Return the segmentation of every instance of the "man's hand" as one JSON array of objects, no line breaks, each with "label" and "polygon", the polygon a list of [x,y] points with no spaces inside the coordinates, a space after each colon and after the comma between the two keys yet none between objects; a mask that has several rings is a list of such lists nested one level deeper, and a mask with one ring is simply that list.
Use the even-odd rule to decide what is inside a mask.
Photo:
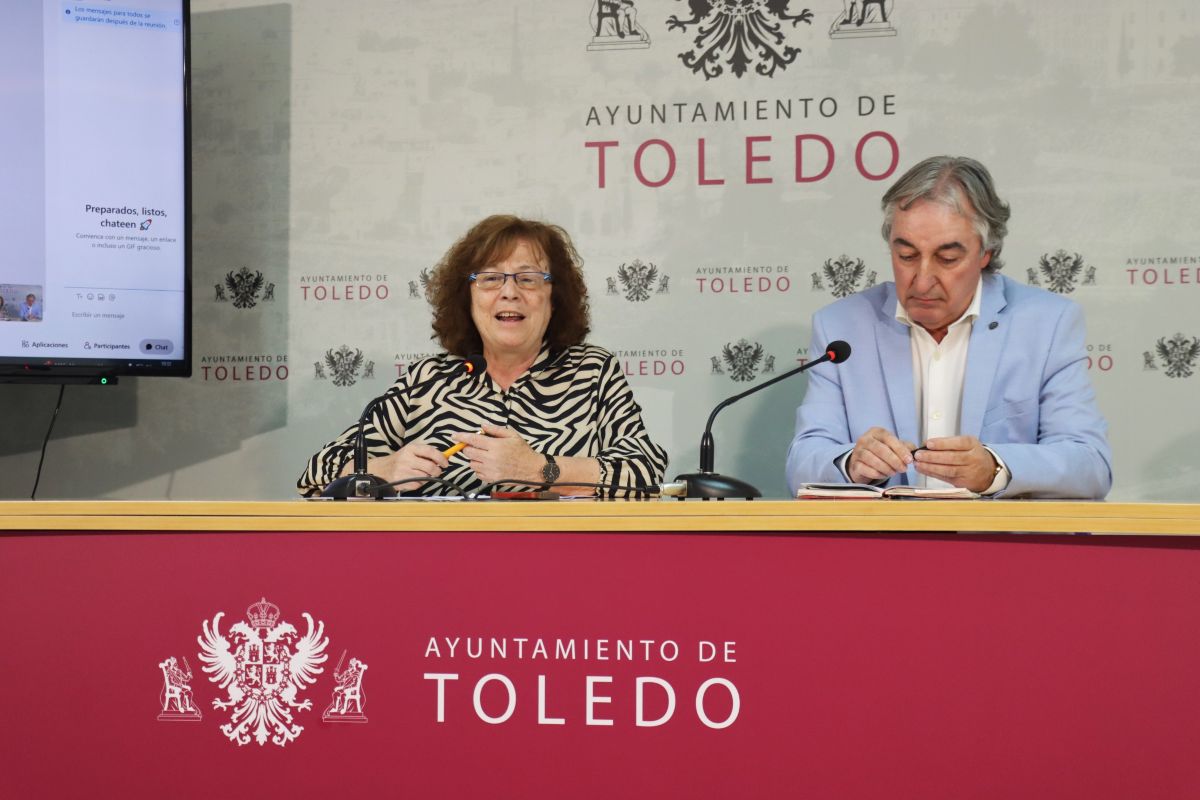
[{"label": "man's hand", "polygon": [[923,475],[942,480],[954,486],[968,489],[981,494],[992,484],[996,474],[997,463],[991,453],[974,436],[956,436],[929,439],[916,454],[916,470]]},{"label": "man's hand", "polygon": [[882,427],[873,427],[864,433],[856,442],[846,465],[846,470],[852,482],[861,483],[870,483],[887,479],[896,474],[904,472],[913,460],[912,453],[916,446],[903,441]]},{"label": "man's hand", "polygon": [[481,434],[469,433],[453,434],[452,441],[467,443],[467,447],[461,452],[469,461],[473,471],[485,484],[506,478],[530,480],[538,483],[541,479],[541,470],[546,462],[545,457],[533,450],[520,435],[508,428],[483,424]]}]

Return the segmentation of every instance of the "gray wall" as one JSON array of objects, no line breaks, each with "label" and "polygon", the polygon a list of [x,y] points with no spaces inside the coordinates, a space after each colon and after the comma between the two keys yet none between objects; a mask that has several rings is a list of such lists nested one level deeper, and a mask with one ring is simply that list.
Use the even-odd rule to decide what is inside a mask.
[{"label": "gray wall", "polygon": [[[1094,380],[1110,429],[1118,469],[1112,500],[1191,500],[1197,483],[1196,363],[1167,363],[1171,337],[1199,337],[1200,245],[1193,222],[1200,173],[1196,123],[1200,97],[1200,11],[1191,2],[895,0],[886,4],[889,19],[840,26],[848,1],[811,0],[811,22],[779,20],[758,8],[768,47],[750,52],[744,75],[718,34],[697,44],[700,28],[670,29],[671,16],[688,17],[687,3],[639,0],[635,35],[594,34],[594,0],[521,0],[500,4],[423,0],[258,4],[196,0],[193,4],[195,320],[196,374],[191,380],[124,380],[116,388],[68,387],[39,492],[40,498],[287,498],[306,456],[339,431],[412,360],[432,351],[420,276],[471,223],[490,212],[509,211],[552,219],[571,231],[585,260],[594,317],[593,341],[622,354],[653,433],[672,453],[671,473],[696,467],[698,433],[713,403],[791,365],[809,342],[811,313],[835,297],[824,266],[863,261],[857,289],[891,271],[879,229],[878,199],[889,181],[868,179],[856,168],[855,147],[866,135],[863,170],[876,175],[887,169],[895,140],[901,170],[931,153],[969,154],[987,162],[1013,208],[1005,272],[1044,285],[1059,251],[1080,269],[1058,287],[1087,311]],[[782,497],[784,453],[805,383],[801,377],[725,411],[716,424],[718,467]],[[0,412],[10,421],[0,445],[4,497],[27,497],[56,388],[0,386]],[[795,136],[821,136],[834,148],[834,168],[821,180],[796,182]],[[634,154],[648,140],[666,141],[676,156],[674,177],[657,188],[635,175]],[[263,289],[237,306],[231,284],[241,269],[263,276]],[[647,182],[665,175],[664,145],[649,144],[641,164]],[[802,177],[821,173],[826,151],[813,137],[803,147]],[[715,51],[720,76],[689,68],[690,53]],[[599,188],[598,148],[586,142],[607,142],[605,187]],[[338,366],[341,349],[363,359],[354,375]],[[700,185],[698,151],[704,139],[706,178],[726,183]],[[643,298],[635,289],[652,264],[656,275]],[[747,183],[747,147],[771,160],[753,162]],[[736,119],[716,119],[732,102]]]}]

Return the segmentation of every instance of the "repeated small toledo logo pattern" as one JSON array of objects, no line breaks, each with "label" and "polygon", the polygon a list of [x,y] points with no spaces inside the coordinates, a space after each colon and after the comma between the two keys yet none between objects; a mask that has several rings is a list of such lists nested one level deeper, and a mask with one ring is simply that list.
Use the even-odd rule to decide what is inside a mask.
[{"label": "repeated small toledo logo pattern", "polygon": [[1080,254],[1060,249],[1052,253],[1042,254],[1037,268],[1027,268],[1027,283],[1032,286],[1042,286],[1053,293],[1066,294],[1073,293],[1078,285],[1091,286],[1096,284],[1096,267],[1086,264],[1084,257]]},{"label": "repeated small toledo logo pattern", "polygon": [[753,380],[760,372],[764,375],[774,374],[775,370],[775,356],[767,354],[762,344],[742,338],[736,342],[725,344],[719,356],[710,356],[712,375],[727,375],[732,381],[743,382]]},{"label": "repeated small toledo logo pattern", "polygon": [[224,281],[214,284],[215,302],[231,302],[235,309],[252,309],[260,302],[274,302],[275,283],[266,281],[262,271],[257,270],[252,272],[244,265],[237,272],[231,271],[226,274]]},{"label": "repeated small toledo logo pattern", "polygon": [[[235,622],[225,634],[221,630],[222,611],[202,623],[202,633],[197,639],[202,670],[226,697],[211,700],[215,710],[232,710],[232,717],[219,728],[228,740],[241,746],[254,742],[263,747],[268,741],[281,747],[296,740],[305,728],[297,722],[300,713],[313,710],[312,700],[298,698],[323,674],[329,641],[323,624],[304,611],[306,630],[303,635],[289,622],[280,620],[281,610],[264,597],[247,608],[245,621]],[[333,674],[335,685],[322,717],[323,722],[367,723],[363,683],[368,664],[352,656],[347,666],[345,649]],[[199,721],[203,718],[191,686],[194,676],[187,659],[168,658],[158,664],[164,682],[159,694],[159,722]]]},{"label": "repeated small toledo logo pattern", "polygon": [[1200,356],[1200,338],[1187,336],[1182,333],[1177,333],[1169,339],[1165,337],[1158,339],[1153,352],[1148,350],[1143,353],[1144,364],[1143,369],[1147,371],[1159,371],[1159,366],[1154,359],[1156,354],[1161,363],[1165,376],[1171,378],[1189,378],[1194,374],[1197,360]]},{"label": "repeated small toledo logo pattern", "polygon": [[359,379],[369,380],[374,378],[375,364],[374,360],[366,360],[362,350],[344,344],[335,349],[327,350],[322,360],[314,361],[314,377],[318,380],[330,380],[335,387],[352,387]]},{"label": "repeated small toledo logo pattern", "polygon": [[407,281],[408,289],[408,298],[411,300],[426,299],[430,281],[430,273],[428,267],[420,271],[416,279]]},{"label": "repeated small toledo logo pattern", "polygon": [[660,274],[658,268],[654,263],[646,263],[638,259],[619,265],[616,276],[607,276],[606,281],[606,294],[610,296],[623,295],[625,299],[631,302],[644,302],[654,294],[669,294],[670,275]]},{"label": "repeated small toledo logo pattern", "polygon": [[687,0],[690,19],[672,15],[667,20],[667,30],[688,33],[690,28],[696,28],[691,49],[680,53],[679,57],[687,68],[708,80],[723,75],[727,63],[736,77],[742,78],[751,67],[758,75],[769,78],[793,63],[801,52],[801,48],[788,44],[784,24],[790,22],[793,29],[800,23],[812,24],[813,12],[806,8],[794,14],[789,10],[790,0]]},{"label": "repeated small toledo logo pattern", "polygon": [[874,286],[877,282],[877,272],[872,270],[868,272],[864,260],[843,255],[826,260],[821,271],[812,273],[812,291],[828,291],[836,298],[843,298],[861,290]]}]

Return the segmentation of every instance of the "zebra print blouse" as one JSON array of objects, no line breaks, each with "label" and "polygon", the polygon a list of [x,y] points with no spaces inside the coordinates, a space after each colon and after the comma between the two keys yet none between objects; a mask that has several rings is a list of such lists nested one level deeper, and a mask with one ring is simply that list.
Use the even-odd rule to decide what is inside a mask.
[{"label": "zebra print blouse", "polygon": [[[615,356],[601,348],[581,343],[554,354],[544,345],[532,367],[503,392],[488,375],[474,376],[463,373],[461,357],[443,354],[417,361],[389,390],[364,427],[369,457],[382,457],[417,439],[442,449],[450,448],[452,432],[478,432],[481,423],[513,428],[536,451],[558,456],[594,457],[600,462],[600,481],[618,488],[661,483],[668,462],[665,450],[651,441],[641,419],[641,410]],[[312,457],[297,484],[302,495],[313,496],[340,474],[353,457],[353,440],[357,427],[357,421]],[[456,454],[442,476],[471,491],[483,485],[461,454]],[[446,489],[429,483],[410,494],[440,494]],[[614,488],[608,495],[630,494]]]}]

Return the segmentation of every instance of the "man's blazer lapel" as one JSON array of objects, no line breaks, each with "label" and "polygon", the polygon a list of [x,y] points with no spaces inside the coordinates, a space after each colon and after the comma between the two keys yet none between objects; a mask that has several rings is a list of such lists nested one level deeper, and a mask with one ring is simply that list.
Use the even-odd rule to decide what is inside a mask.
[{"label": "man's blazer lapel", "polygon": [[889,286],[875,326],[875,334],[896,435],[903,440],[916,443],[919,433],[915,403],[912,369],[912,356],[909,329],[895,319],[897,301],[894,286]]},{"label": "man's blazer lapel", "polygon": [[980,316],[975,322],[971,333],[963,392],[960,430],[961,434],[978,437],[981,433],[984,413],[990,406],[993,384],[997,374],[1010,327],[1001,313],[1007,304],[1003,289],[1003,280],[985,274],[982,286],[983,296],[981,302]]}]

